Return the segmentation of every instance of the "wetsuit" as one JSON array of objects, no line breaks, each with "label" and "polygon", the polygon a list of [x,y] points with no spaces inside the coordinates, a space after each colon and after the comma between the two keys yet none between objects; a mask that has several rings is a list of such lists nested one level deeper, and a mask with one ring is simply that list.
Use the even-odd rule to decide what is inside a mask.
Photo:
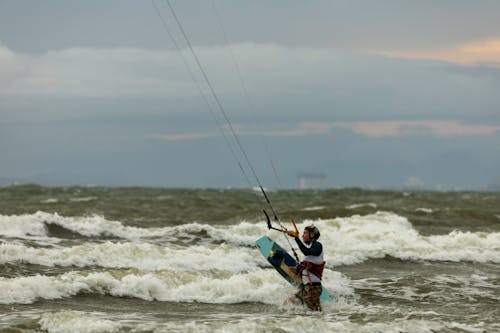
[{"label": "wetsuit", "polygon": [[325,264],[323,257],[323,248],[321,243],[317,240],[313,240],[308,244],[304,244],[297,236],[295,239],[299,248],[305,257],[304,259],[300,264],[299,272],[302,278],[302,283],[299,292],[294,295],[298,298],[312,310],[317,311],[321,311],[320,300],[319,300],[322,290],[321,280],[323,268]]}]

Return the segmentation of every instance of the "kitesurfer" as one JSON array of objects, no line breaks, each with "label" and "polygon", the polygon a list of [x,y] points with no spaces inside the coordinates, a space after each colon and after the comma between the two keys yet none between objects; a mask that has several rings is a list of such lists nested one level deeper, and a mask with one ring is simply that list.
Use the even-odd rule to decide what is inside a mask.
[{"label": "kitesurfer", "polygon": [[297,267],[297,273],[302,277],[302,283],[299,288],[299,291],[289,300],[293,302],[299,301],[306,305],[310,309],[314,311],[321,311],[320,298],[322,291],[322,284],[321,286],[322,275],[325,264],[323,256],[323,246],[318,240],[320,236],[320,232],[318,228],[312,224],[304,228],[301,241],[297,230],[293,231],[286,231],[287,235],[294,237],[299,248],[305,257],[299,264]]}]

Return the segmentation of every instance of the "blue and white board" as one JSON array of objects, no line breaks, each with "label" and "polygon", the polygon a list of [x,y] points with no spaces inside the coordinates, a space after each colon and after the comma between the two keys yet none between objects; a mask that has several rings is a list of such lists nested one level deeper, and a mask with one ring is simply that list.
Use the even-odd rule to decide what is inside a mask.
[{"label": "blue and white board", "polygon": [[[276,270],[292,285],[298,287],[302,282],[301,277],[295,273],[297,263],[295,259],[273,240],[266,236],[264,236],[255,241],[261,253]],[[333,299],[324,286],[320,298],[320,302],[333,302]]]}]

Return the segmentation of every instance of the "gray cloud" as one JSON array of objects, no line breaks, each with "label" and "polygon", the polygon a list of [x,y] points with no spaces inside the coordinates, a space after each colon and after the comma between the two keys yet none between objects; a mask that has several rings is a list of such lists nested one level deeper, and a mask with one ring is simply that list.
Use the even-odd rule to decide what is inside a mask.
[{"label": "gray cloud", "polygon": [[[261,44],[275,43],[292,46],[323,47],[334,47],[343,49],[378,48],[420,48],[459,44],[465,41],[491,38],[500,31],[499,13],[500,2],[492,0],[442,0],[438,2],[431,0],[412,1],[386,0],[375,1],[365,0],[326,0],[307,2],[295,0],[237,2],[230,0],[216,0],[215,3],[227,29],[231,41],[235,43],[250,42]],[[165,35],[151,2],[128,0],[103,2],[95,0],[69,3],[63,0],[35,1],[4,0],[0,4],[0,39],[16,50],[37,53],[55,49],[65,49],[77,46],[94,48],[113,47],[158,48],[172,47]],[[218,44],[223,42],[212,7],[212,1],[172,1],[194,44],[204,46]],[[155,0],[163,13],[168,17],[165,1]]]},{"label": "gray cloud", "polygon": [[[500,29],[498,1],[464,1],[458,0],[402,2],[398,0],[366,1],[265,1],[240,2],[216,0],[216,4],[255,111],[248,105],[209,1],[172,1],[219,97],[266,185],[273,183],[259,136],[268,137],[275,161],[286,186],[294,186],[298,171],[326,172],[329,186],[395,186],[414,183],[477,188],[487,186],[489,179],[499,179],[500,73],[495,51]],[[16,177],[45,183],[172,186],[246,186],[212,118],[150,3],[133,1],[35,2],[4,0],[0,6],[0,178]],[[156,0],[169,25],[174,26],[163,1]],[[253,118],[260,120],[261,130],[257,129]],[[470,55],[480,49],[481,57]],[[462,64],[460,55],[470,57]],[[197,68],[188,56],[191,69]],[[195,69],[197,82],[203,81]]]},{"label": "gray cloud", "polygon": [[[243,44],[232,46],[245,78],[245,83],[257,114],[262,118],[287,116],[291,119],[358,120],[433,120],[471,120],[472,115],[477,122],[494,120],[498,122],[500,117],[495,111],[500,102],[500,97],[496,92],[500,90],[500,68],[478,69],[475,73],[471,68],[440,62],[399,60],[378,56],[339,52],[335,50],[292,48],[275,45]],[[48,52],[38,56],[17,54],[3,46],[0,50],[0,70],[9,74],[0,77],[1,95],[9,99],[41,98],[57,99],[72,98],[149,99],[163,102],[165,107],[161,112],[176,112],[176,108],[186,110],[192,105],[191,111],[207,111],[178,54],[173,51],[134,49],[72,49]],[[250,117],[248,105],[226,48],[216,47],[196,50],[225,106],[237,117]],[[35,114],[42,116],[44,111],[37,108]],[[211,100],[210,92],[205,88],[204,94]],[[197,81],[203,85],[202,79],[198,76]]]}]

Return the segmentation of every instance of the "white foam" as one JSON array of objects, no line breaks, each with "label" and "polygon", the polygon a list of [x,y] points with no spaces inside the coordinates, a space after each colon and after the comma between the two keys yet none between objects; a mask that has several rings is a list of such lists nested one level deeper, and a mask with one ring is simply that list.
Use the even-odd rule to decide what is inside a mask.
[{"label": "white foam", "polygon": [[[37,314],[34,319],[43,331],[48,333],[71,332],[77,333],[112,332],[152,332],[156,333],[171,332],[188,332],[192,333],[215,332],[305,332],[309,333],[326,332],[365,333],[383,332],[394,333],[405,332],[409,333],[460,332],[477,333],[498,331],[499,325],[495,323],[486,323],[479,321],[468,323],[460,322],[460,318],[449,317],[440,317],[437,313],[430,311],[421,311],[399,312],[396,308],[376,306],[365,307],[355,306],[345,306],[340,302],[332,307],[324,307],[322,313],[314,313],[298,307],[289,308],[281,307],[281,312],[245,313],[226,312],[198,318],[194,315],[181,318],[166,318],[155,316],[150,316],[146,313],[131,313],[121,314],[114,312],[103,313],[99,312],[59,311]],[[376,315],[396,312],[398,315],[390,317],[382,315],[381,320],[356,320],[360,315],[367,314]],[[17,314],[17,318],[27,313]],[[32,319],[33,314],[27,316]]]},{"label": "white foam", "polygon": [[96,266],[108,268],[136,268],[150,271],[154,270],[171,269],[178,271],[184,271],[218,269],[233,272],[239,272],[251,270],[265,263],[263,259],[255,248],[236,248],[226,244],[211,247],[197,246],[192,246],[188,248],[168,248],[146,243],[117,243],[109,242],[97,244],[88,243],[81,245],[62,248],[36,248],[18,244],[8,243],[0,244],[0,263],[11,263],[20,262],[48,266],[60,266],[91,267]]},{"label": "white foam", "polygon": [[[500,263],[500,232],[469,232],[455,231],[445,235],[422,236],[405,217],[390,212],[379,212],[364,216],[356,215],[349,217],[313,221],[307,220],[298,224],[300,229],[311,223],[315,223],[321,231],[320,241],[324,244],[327,265],[350,265],[376,258],[382,258],[388,255],[405,260],[461,261]],[[110,221],[100,216],[82,217],[62,217],[56,214],[38,212],[30,215],[10,216],[0,215],[0,235],[23,238],[47,236],[46,224],[55,224],[79,234],[90,237],[98,237],[109,235],[142,244],[142,245],[119,245],[119,243],[107,243],[97,250],[106,254],[109,259],[119,263],[124,263],[124,267],[139,267],[135,262],[148,251],[152,250],[152,256],[145,256],[142,269],[160,269],[162,264],[154,263],[170,253],[156,256],[157,247],[148,248],[146,244],[152,239],[172,247],[189,246],[198,257],[207,258],[203,254],[205,248],[212,252],[215,243],[219,244],[224,243],[234,246],[237,250],[227,249],[233,253],[250,250],[253,254],[253,249],[241,250],[243,246],[248,247],[253,246],[256,239],[266,233],[286,249],[290,249],[282,233],[267,230],[264,222],[255,224],[244,221],[234,225],[212,225],[197,223],[190,223],[176,226],[159,228],[145,228],[129,227],[118,221]],[[52,253],[47,250],[46,261],[53,260],[59,265],[86,265],[86,260],[91,260],[97,265],[108,267],[104,259],[100,259],[96,253],[92,253],[96,247],[72,247],[64,253]],[[18,251],[20,260],[45,260],[39,251],[34,256],[41,259],[32,259]],[[178,254],[185,259],[192,260],[197,264],[196,257],[191,256],[187,250]],[[9,261],[16,260],[16,256],[10,256],[4,251],[0,260]],[[119,257],[131,256],[131,263]],[[68,258],[66,264],[61,256]],[[202,248],[192,247],[192,243]],[[248,261],[248,252],[244,260]],[[82,259],[75,259],[78,255]],[[88,256],[85,251],[91,252]]]},{"label": "white foam", "polygon": [[373,208],[377,208],[377,204],[373,203],[360,203],[358,204],[354,204],[346,206],[346,209],[352,210],[360,208],[369,207]]},{"label": "white foam", "polygon": [[156,333],[173,332],[194,332],[198,333],[213,332],[300,332],[308,333],[327,332],[360,333],[371,333],[376,332],[397,333],[401,332],[416,333],[430,333],[446,331],[457,328],[465,332],[476,333],[485,332],[483,328],[484,324],[469,325],[438,320],[409,319],[405,318],[391,321],[354,322],[342,317],[334,317],[328,314],[306,313],[302,312],[298,314],[290,314],[285,317],[264,314],[230,321],[220,320],[181,322],[172,321],[160,324],[144,324],[137,327],[137,331],[152,331]]},{"label": "white foam", "polygon": [[268,231],[264,222],[257,224],[243,221],[235,225],[212,225],[196,223],[191,223],[168,228],[163,228],[164,235],[167,234],[176,237],[172,240],[183,237],[188,238],[195,238],[197,234],[201,233],[202,231],[206,233],[210,239],[220,242],[225,242],[237,245],[250,246],[255,245],[255,240],[260,237]]},{"label": "white foam", "polygon": [[313,207],[308,207],[301,209],[304,211],[316,211],[325,209],[325,206],[311,206]]},{"label": "white foam", "polygon": [[430,214],[433,213],[433,209],[427,208],[418,208],[414,210],[416,211],[414,212],[421,212]]},{"label": "white foam", "polygon": [[70,198],[70,201],[73,202],[86,202],[98,200],[98,197],[90,196],[92,197],[80,197]]},{"label": "white foam", "polygon": [[[351,265],[375,258],[382,258],[388,255],[405,260],[463,261],[500,263],[500,233],[496,232],[489,233],[483,232],[463,232],[455,231],[445,235],[436,235],[426,236],[420,235],[406,218],[392,213],[379,212],[363,216],[356,215],[351,217],[314,221],[321,231],[321,241],[324,245],[327,263],[338,265]],[[306,220],[304,225],[312,222]]]},{"label": "white foam", "polygon": [[250,273],[238,274],[216,271],[202,271],[183,274],[176,272],[169,271],[141,274],[124,273],[123,271],[111,272],[96,272],[87,274],[75,272],[71,272],[56,276],[44,276],[40,275],[8,279],[0,277],[0,304],[24,304],[31,303],[39,299],[51,300],[68,297],[84,292],[123,297],[133,297],[151,301],[151,300],[181,302],[231,303],[250,302],[261,302],[271,304],[280,304],[284,301],[274,296],[292,294],[295,288],[290,286],[273,270],[264,270],[258,269]]},{"label": "white foam", "polygon": [[47,236],[47,230],[46,225],[51,224],[58,225],[69,230],[80,234],[84,236],[90,236],[109,235],[124,236],[130,238],[136,238],[141,236],[145,229],[123,226],[122,223],[115,221],[109,221],[97,215],[86,217],[64,217],[60,216],[56,213],[52,214],[39,211],[33,214],[15,215],[0,215],[0,235],[22,238],[26,236]]},{"label": "white foam", "polygon": [[137,240],[145,238],[160,238],[165,241],[175,242],[179,239],[183,239],[187,242],[195,239],[199,233],[205,232],[211,240],[226,241],[241,245],[253,245],[256,238],[261,235],[267,230],[264,223],[258,225],[242,221],[239,225],[223,226],[214,226],[195,222],[171,227],[155,228],[142,228],[127,226],[119,221],[110,221],[98,215],[79,217],[63,217],[56,213],[52,214],[39,211],[34,214],[14,215],[0,215],[0,235],[9,237],[26,238],[34,236],[47,236],[47,225],[51,224],[60,226],[75,233],[88,237],[110,236],[130,240]]},{"label": "white foam", "polygon": [[47,198],[49,199],[41,200],[40,203],[50,204],[54,203],[58,203],[60,201],[56,198]]},{"label": "white foam", "polygon": [[47,229],[45,224],[34,218],[34,214],[27,214],[25,215],[14,215],[12,216],[0,215],[0,235],[8,237],[19,237],[19,238],[29,236],[47,236]]},{"label": "white foam", "polygon": [[37,276],[21,277],[12,279],[0,278],[0,288],[3,292],[0,296],[0,304],[20,304],[32,303],[38,298],[49,299],[53,299],[71,296],[76,294],[80,290],[79,286],[68,284],[62,285],[53,283],[54,278],[46,276],[36,275]]},{"label": "white foam", "polygon": [[95,315],[87,313],[75,311],[62,311],[60,312],[51,312],[42,314],[39,322],[41,329],[45,330],[49,333],[65,333],[69,332],[78,333],[93,333],[118,332],[121,327],[120,323],[105,319],[103,319]]}]

